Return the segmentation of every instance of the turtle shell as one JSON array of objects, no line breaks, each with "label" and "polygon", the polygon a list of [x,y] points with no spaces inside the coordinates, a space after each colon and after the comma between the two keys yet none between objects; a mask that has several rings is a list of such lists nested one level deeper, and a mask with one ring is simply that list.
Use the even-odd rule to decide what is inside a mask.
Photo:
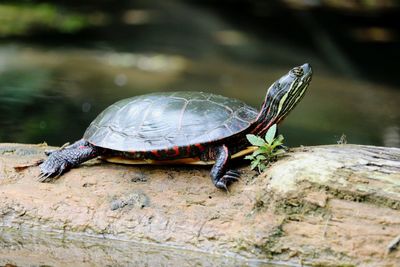
[{"label": "turtle shell", "polygon": [[181,147],[208,143],[226,138],[241,132],[253,122],[258,113],[256,109],[238,100],[208,93],[200,92],[167,92],[143,95],[122,100],[114,103],[97,116],[85,132],[84,139],[97,146],[120,151],[145,151],[166,149],[176,146]]}]

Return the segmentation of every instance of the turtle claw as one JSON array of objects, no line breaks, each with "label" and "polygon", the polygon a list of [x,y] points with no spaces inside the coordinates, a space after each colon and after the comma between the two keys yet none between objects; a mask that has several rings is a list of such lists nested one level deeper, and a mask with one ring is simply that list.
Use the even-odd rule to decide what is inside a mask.
[{"label": "turtle claw", "polygon": [[236,180],[239,180],[240,178],[241,173],[239,171],[235,170],[228,170],[225,174],[224,176],[228,176],[236,178]]},{"label": "turtle claw", "polygon": [[41,182],[46,182],[50,180],[48,179],[51,175],[51,173],[41,173],[38,177],[38,181]]},{"label": "turtle claw", "polygon": [[225,191],[229,192],[228,187],[229,184],[236,181],[240,180],[240,172],[235,170],[228,170],[218,181],[215,185],[216,187],[220,189],[224,189]]},{"label": "turtle claw", "polygon": [[60,169],[55,176],[52,172],[51,174],[51,172],[47,173],[46,172],[42,173],[38,176],[38,181],[41,182],[50,182],[51,180],[56,178],[60,176],[63,172],[64,171]]},{"label": "turtle claw", "polygon": [[40,165],[40,171],[41,173],[38,178],[38,181],[43,182],[48,182],[55,178],[59,177],[60,175],[68,169],[68,165],[66,161],[61,158],[57,158],[57,153],[55,153],[59,151],[54,151],[56,152],[51,153],[48,159],[41,164]]},{"label": "turtle claw", "polygon": [[221,177],[221,180],[216,183],[215,185],[217,188],[222,189],[229,193],[230,192],[227,186],[226,181],[223,181]]}]

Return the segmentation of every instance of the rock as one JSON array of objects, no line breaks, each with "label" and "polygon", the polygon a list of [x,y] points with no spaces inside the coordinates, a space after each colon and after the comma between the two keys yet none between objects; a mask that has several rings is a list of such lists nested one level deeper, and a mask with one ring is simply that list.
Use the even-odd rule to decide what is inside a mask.
[{"label": "rock", "polygon": [[[34,166],[38,160],[46,158],[43,153],[49,147],[41,145],[0,144],[0,225],[2,229],[36,233],[41,231],[61,233],[65,236],[80,235],[164,245],[253,259],[283,261],[287,263],[326,266],[350,265],[365,266],[396,266],[400,260],[399,242],[400,226],[400,149],[353,145],[339,145],[296,148],[259,175],[250,170],[245,162],[241,167],[242,179],[231,186],[229,193],[216,189],[209,179],[209,168],[190,166],[129,166],[106,163],[96,160],[92,160],[58,178],[53,183],[38,183],[39,168]],[[0,258],[11,252],[6,245],[2,244]],[[52,262],[61,257],[53,255]]]}]

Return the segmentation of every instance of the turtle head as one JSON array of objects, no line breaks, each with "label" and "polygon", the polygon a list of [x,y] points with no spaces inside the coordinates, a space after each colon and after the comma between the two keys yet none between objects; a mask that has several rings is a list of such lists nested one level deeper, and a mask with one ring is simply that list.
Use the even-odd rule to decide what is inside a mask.
[{"label": "turtle head", "polygon": [[257,127],[260,134],[267,131],[269,127],[282,121],[303,97],[311,81],[312,75],[312,69],[310,64],[306,63],[304,64],[293,68],[285,75],[271,85],[267,92],[266,97],[259,115],[257,119],[259,124],[263,124],[263,127]]}]

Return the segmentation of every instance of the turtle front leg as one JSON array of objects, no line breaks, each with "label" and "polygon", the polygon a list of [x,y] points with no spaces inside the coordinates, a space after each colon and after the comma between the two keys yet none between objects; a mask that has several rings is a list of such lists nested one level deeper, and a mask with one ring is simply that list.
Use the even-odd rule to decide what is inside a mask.
[{"label": "turtle front leg", "polygon": [[71,144],[66,143],[58,149],[46,150],[45,153],[46,156],[50,156],[52,153],[66,149],[76,148],[80,146],[85,146],[87,142],[85,140],[81,139]]},{"label": "turtle front leg", "polygon": [[96,157],[100,155],[100,151],[98,148],[83,140],[79,140],[73,144],[63,149],[53,151],[49,154],[47,159],[39,166],[41,173],[39,177],[39,182],[46,182],[51,181],[52,178],[59,176],[70,169],[76,167],[82,163],[88,160]]},{"label": "turtle front leg", "polygon": [[229,169],[230,153],[228,147],[225,145],[214,148],[215,163],[211,170],[210,174],[213,183],[216,187],[220,189],[224,189],[228,191],[228,185],[233,182],[239,180],[240,174],[238,171]]}]

